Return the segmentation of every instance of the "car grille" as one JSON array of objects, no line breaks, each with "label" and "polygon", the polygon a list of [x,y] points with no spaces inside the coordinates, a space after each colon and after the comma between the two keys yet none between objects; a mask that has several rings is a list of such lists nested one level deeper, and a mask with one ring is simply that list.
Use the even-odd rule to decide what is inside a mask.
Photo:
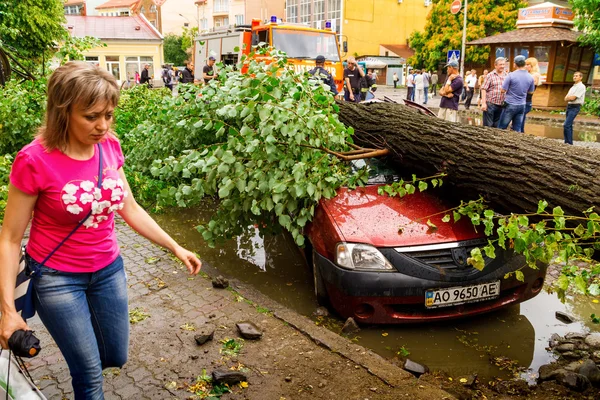
[{"label": "car grille", "polygon": [[[487,245],[487,241],[485,240],[473,240],[461,242],[447,243],[433,245],[396,248],[396,251],[427,265],[436,268],[445,272],[461,272],[472,271],[473,267],[467,264],[467,260],[470,256],[471,250],[475,248]],[[492,260],[484,256],[484,260],[486,265]]]}]

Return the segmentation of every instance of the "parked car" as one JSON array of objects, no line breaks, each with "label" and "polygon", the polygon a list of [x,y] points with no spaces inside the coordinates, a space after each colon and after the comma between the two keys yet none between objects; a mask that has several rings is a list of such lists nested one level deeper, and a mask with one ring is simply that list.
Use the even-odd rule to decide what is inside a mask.
[{"label": "parked car", "polygon": [[[505,279],[504,275],[525,266],[524,257],[496,246],[494,259],[484,257],[485,267],[481,272],[466,263],[472,248],[488,245],[481,226],[477,231],[466,217],[455,223],[442,223],[443,211],[451,208],[450,203],[442,198],[446,195],[434,188],[400,198],[378,194],[378,187],[398,179],[386,160],[370,159],[369,164],[371,178],[367,186],[352,190],[340,188],[335,198],[321,201],[306,232],[312,251],[311,261],[315,284],[315,293],[320,304],[330,306],[343,318],[352,317],[359,323],[413,323],[445,320],[484,313],[522,302],[536,296],[543,286],[547,265],[538,265],[539,269],[523,268],[524,282],[518,281],[514,275]],[[438,229],[432,229],[427,223],[428,218]]]}]

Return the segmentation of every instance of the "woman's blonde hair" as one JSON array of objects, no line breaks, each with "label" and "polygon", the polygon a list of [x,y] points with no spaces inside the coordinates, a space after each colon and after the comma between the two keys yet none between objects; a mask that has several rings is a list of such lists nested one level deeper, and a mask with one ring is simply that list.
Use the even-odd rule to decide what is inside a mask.
[{"label": "woman's blonde hair", "polygon": [[103,102],[116,107],[119,99],[119,90],[116,80],[112,74],[95,66],[79,61],[71,61],[56,69],[51,76],[48,83],[48,93],[45,125],[40,130],[38,136],[47,151],[58,149],[65,152],[68,142],[69,115],[73,110],[74,104],[86,110],[90,109],[98,103]]},{"label": "woman's blonde hair", "polygon": [[532,69],[531,73],[539,72],[538,60],[536,58],[532,57],[525,59],[526,66],[527,64],[531,65]]}]

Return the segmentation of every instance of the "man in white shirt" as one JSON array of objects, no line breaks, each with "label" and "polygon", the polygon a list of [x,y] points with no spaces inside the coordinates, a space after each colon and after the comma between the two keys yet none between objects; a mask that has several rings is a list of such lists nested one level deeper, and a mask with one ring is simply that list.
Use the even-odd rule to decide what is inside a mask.
[{"label": "man in white shirt", "polygon": [[466,79],[466,83],[465,87],[466,89],[466,93],[465,110],[469,110],[474,93],[476,84],[477,84],[477,79],[476,70],[472,69],[470,74]]},{"label": "man in white shirt", "polygon": [[570,89],[564,100],[568,102],[566,110],[566,119],[564,123],[564,143],[572,145],[573,143],[573,122],[580,110],[584,102],[586,89],[585,85],[582,83],[583,75],[580,71],[576,71],[573,76],[574,85]]}]

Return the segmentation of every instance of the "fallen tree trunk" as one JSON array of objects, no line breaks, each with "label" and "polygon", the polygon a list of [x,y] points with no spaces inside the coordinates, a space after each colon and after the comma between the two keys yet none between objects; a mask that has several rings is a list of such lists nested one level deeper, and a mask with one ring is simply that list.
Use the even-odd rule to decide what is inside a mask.
[{"label": "fallen tree trunk", "polygon": [[338,103],[340,108],[339,117],[341,121],[355,130],[355,142],[363,146],[388,148],[399,157],[403,166],[410,168],[411,172],[431,175],[443,171],[449,175],[443,181],[453,183],[464,199],[471,199],[481,195],[491,202],[493,208],[499,211],[526,212],[536,212],[539,199],[545,199],[551,207],[561,206],[566,214],[579,214],[593,205],[600,213],[600,150],[566,145],[559,141],[498,129],[445,122],[439,119],[423,115],[403,105],[386,103],[356,104],[348,103]]}]

